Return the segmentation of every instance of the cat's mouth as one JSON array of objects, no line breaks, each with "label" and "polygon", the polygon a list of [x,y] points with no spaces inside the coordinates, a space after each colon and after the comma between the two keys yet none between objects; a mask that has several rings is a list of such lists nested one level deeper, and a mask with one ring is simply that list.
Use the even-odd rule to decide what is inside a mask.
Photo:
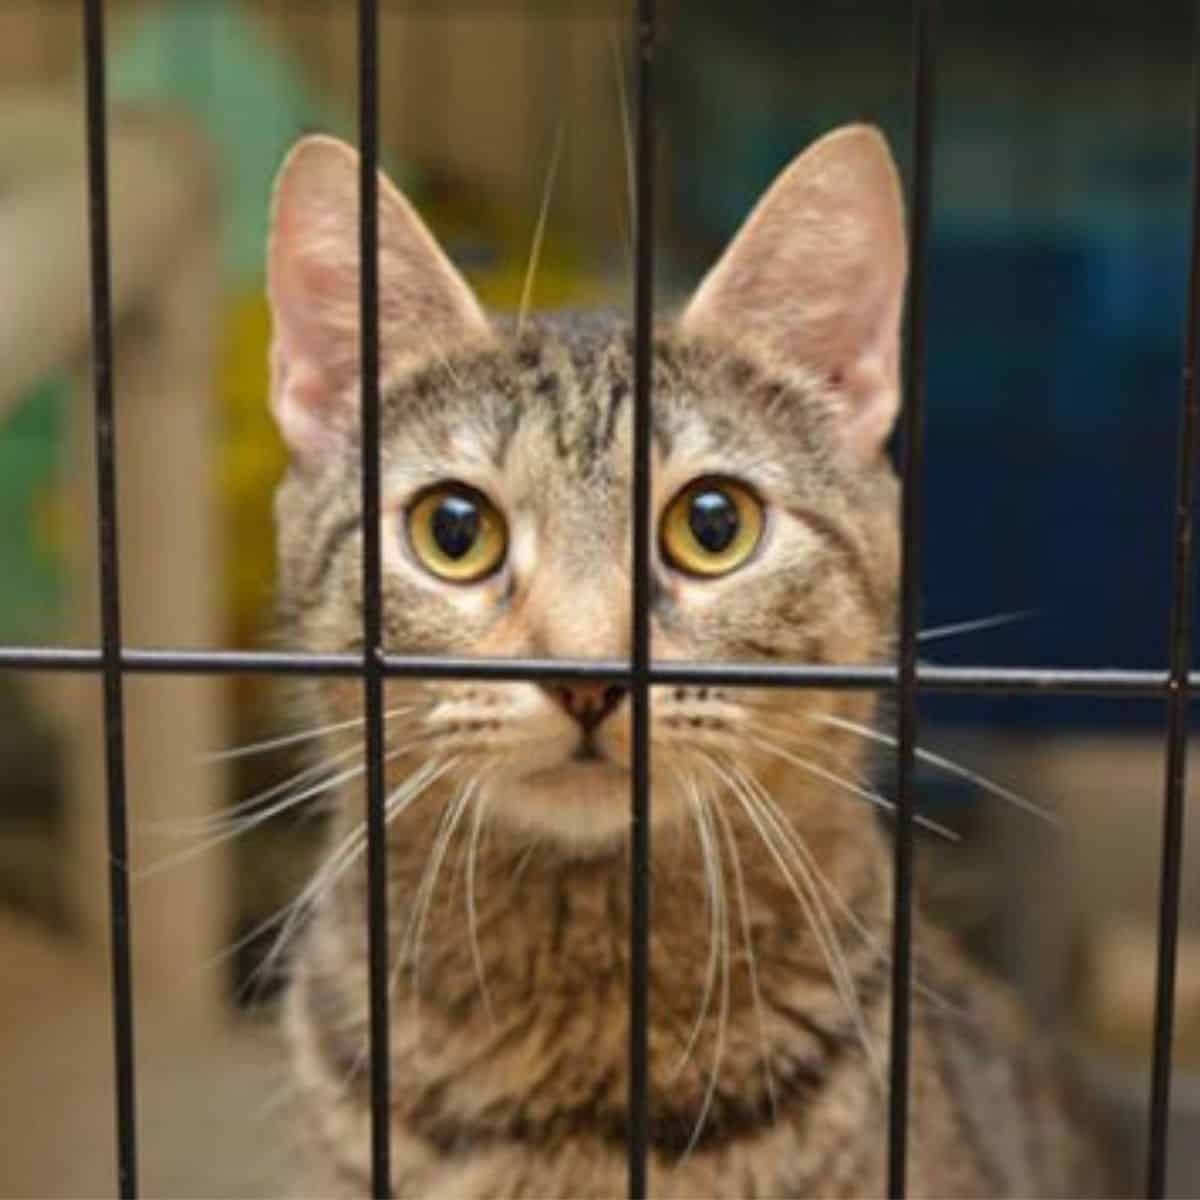
[{"label": "cat's mouth", "polygon": [[615,761],[589,740],[583,740],[570,755],[556,763],[536,769],[526,777],[528,782],[535,784],[546,782],[565,780],[580,781],[585,775],[596,776],[607,775],[615,777],[627,776],[627,768]]},{"label": "cat's mouth", "polygon": [[569,760],[572,763],[583,764],[612,762],[606,755],[602,753],[596,743],[593,732],[590,731],[584,734]]}]

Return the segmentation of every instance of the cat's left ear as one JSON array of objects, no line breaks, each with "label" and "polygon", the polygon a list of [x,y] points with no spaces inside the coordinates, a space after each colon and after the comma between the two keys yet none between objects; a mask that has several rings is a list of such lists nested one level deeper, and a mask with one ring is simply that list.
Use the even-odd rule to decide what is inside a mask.
[{"label": "cat's left ear", "polygon": [[[320,461],[324,449],[358,418],[361,343],[359,245],[359,156],[351,147],[331,137],[315,136],[303,139],[288,156],[276,181],[268,258],[268,290],[272,316],[271,407],[294,461],[304,465]],[[381,172],[378,183],[379,329],[381,368],[385,370],[399,361],[434,359],[455,348],[494,336],[479,303],[405,197]]]},{"label": "cat's left ear", "polygon": [[743,343],[785,363],[820,372],[846,401],[844,433],[851,450],[866,461],[879,453],[892,427],[899,404],[900,325],[907,271],[907,252],[902,195],[896,166],[881,134],[869,126],[848,126],[825,136],[803,153],[777,178],[698,289],[681,318],[681,330]]}]

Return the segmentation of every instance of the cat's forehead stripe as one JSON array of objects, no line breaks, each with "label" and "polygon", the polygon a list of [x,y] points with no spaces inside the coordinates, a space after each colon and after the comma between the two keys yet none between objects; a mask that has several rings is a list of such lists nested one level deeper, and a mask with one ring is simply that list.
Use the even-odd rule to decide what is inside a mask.
[{"label": "cat's forehead stripe", "polygon": [[[384,393],[384,437],[417,439],[436,451],[450,450],[450,431],[469,431],[497,469],[505,468],[517,431],[534,425],[548,432],[556,457],[583,478],[611,465],[613,446],[621,432],[632,385],[632,359],[628,328],[612,321],[567,319],[538,321],[519,338],[492,348],[443,357],[393,381]],[[654,437],[659,455],[667,456],[673,443],[672,422],[664,404],[655,404]],[[666,396],[677,374],[666,356],[657,366],[659,390]]]},{"label": "cat's forehead stripe", "polygon": [[[627,472],[633,361],[630,329],[614,319],[581,319],[576,316],[532,319],[522,334],[504,330],[496,343],[447,353],[392,381],[384,393],[384,440],[434,461],[450,461],[457,447],[470,443],[496,471],[505,471],[518,432],[544,437],[552,459],[577,480]],[[657,460],[667,462],[677,450],[688,457],[698,448],[718,450],[733,466],[773,459],[783,468],[804,458],[805,470],[823,476],[830,468],[827,406],[821,381],[794,370],[783,374],[760,361],[704,339],[681,338],[668,328],[655,339],[653,367],[653,437]],[[794,447],[794,453],[781,457],[776,451],[782,443]]]}]

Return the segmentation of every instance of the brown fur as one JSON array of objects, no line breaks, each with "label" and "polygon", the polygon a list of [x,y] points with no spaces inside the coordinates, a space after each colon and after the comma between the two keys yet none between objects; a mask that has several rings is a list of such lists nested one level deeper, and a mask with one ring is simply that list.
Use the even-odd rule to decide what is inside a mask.
[{"label": "brown fur", "polygon": [[[625,1190],[628,956],[628,705],[623,703],[596,734],[603,762],[572,763],[577,726],[536,683],[397,681],[387,684],[388,782],[395,810],[388,826],[394,1181],[398,1197],[619,1197]],[[660,687],[652,697],[653,819],[649,1074],[651,1194],[663,1197],[867,1196],[884,1193],[891,875],[886,843],[862,794],[863,740],[820,719],[871,721],[874,701],[862,692]],[[387,342],[383,416],[385,642],[393,652],[618,658],[629,654],[631,355],[629,331],[607,319],[540,321],[518,335],[480,326],[449,290],[425,307],[437,314],[435,354]],[[654,350],[654,513],[697,475],[721,474],[750,482],[767,509],[767,528],[755,555],[727,577],[697,580],[654,558],[652,651],[658,659],[869,663],[884,655],[893,625],[897,570],[896,483],[880,446],[894,408],[895,337],[903,252],[892,245],[887,278],[869,277],[878,320],[858,316],[861,334],[762,336],[768,321],[724,324],[739,303],[778,305],[785,290],[737,275],[748,260],[733,248],[732,271],[714,273],[680,321],[659,335]],[[1098,1196],[1110,1186],[1042,1046],[1000,986],[973,973],[950,945],[918,922],[910,1133],[912,1196]],[[298,964],[288,1020],[306,1104],[307,1191],[344,1196],[369,1194],[365,866],[360,853],[321,892]],[[277,362],[276,410],[297,439],[295,464],[278,497],[282,600],[291,637],[314,651],[361,647],[357,450],[351,379],[294,393]],[[495,576],[466,588],[435,579],[414,560],[403,528],[407,501],[431,482],[468,481],[504,510],[510,536],[509,560]],[[865,230],[855,228],[825,286],[860,286],[866,247],[895,228],[894,176],[867,135],[854,133],[770,195],[760,228],[780,227],[779,197],[813,217],[839,171],[873,193]],[[323,722],[360,714],[359,684],[328,679],[312,685],[311,704]],[[330,846],[360,848],[362,791],[351,782],[337,799]],[[447,263],[406,263],[403,290],[443,288]],[[277,321],[296,301],[275,272]],[[810,312],[822,301],[819,280],[799,290]]]}]

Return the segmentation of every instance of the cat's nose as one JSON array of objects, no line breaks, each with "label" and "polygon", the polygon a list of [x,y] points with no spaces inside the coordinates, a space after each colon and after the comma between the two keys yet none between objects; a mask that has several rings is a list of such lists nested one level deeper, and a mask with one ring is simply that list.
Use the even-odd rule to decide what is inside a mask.
[{"label": "cat's nose", "polygon": [[570,684],[548,683],[543,685],[548,694],[572,717],[581,725],[585,733],[591,733],[619,705],[627,689],[599,682],[584,681]]}]

